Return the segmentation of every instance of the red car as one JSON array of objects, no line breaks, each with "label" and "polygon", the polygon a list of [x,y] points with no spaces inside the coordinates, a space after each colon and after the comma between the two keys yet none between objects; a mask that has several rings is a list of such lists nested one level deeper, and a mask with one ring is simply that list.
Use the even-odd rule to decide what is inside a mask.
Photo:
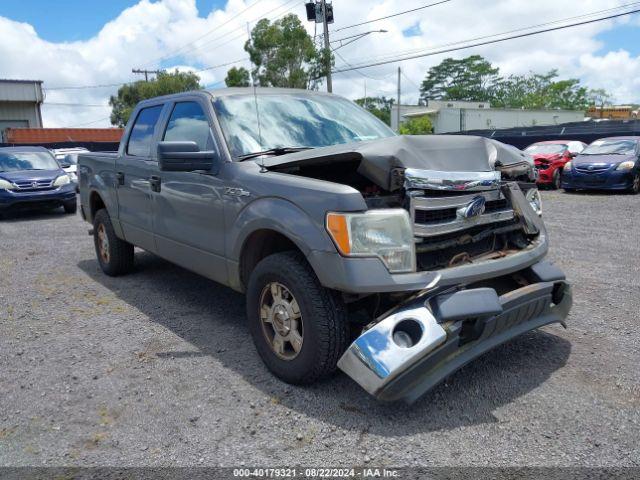
[{"label": "red car", "polygon": [[535,143],[526,148],[525,152],[533,157],[538,174],[537,184],[541,186],[547,186],[553,189],[559,189],[562,170],[565,164],[583,150],[588,145],[579,141],[573,141],[555,140]]}]

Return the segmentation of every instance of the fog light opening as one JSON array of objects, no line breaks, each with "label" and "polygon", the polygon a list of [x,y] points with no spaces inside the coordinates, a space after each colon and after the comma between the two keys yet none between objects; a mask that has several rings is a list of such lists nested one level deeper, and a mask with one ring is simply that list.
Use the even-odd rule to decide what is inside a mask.
[{"label": "fog light opening", "polygon": [[554,305],[557,305],[561,303],[564,297],[565,291],[565,287],[566,287],[564,283],[556,283],[553,288],[552,295],[552,301]]},{"label": "fog light opening", "polygon": [[401,321],[396,325],[393,331],[392,336],[394,343],[402,348],[411,348],[419,342],[423,333],[422,324],[415,319],[409,318]]}]

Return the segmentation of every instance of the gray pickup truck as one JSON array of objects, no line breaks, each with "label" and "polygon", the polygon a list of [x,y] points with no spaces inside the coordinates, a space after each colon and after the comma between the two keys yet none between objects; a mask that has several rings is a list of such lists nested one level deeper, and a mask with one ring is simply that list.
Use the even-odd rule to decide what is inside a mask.
[{"label": "gray pickup truck", "polygon": [[141,102],[132,113],[117,154],[80,154],[79,180],[82,216],[91,223],[98,261],[106,275],[123,275],[133,268],[135,246],[246,294],[249,329],[258,352],[269,370],[287,383],[312,383],[340,368],[379,400],[412,402],[457,369],[492,348],[523,333],[551,323],[564,323],[572,302],[570,286],[561,270],[543,260],[549,247],[532,162],[518,150],[488,139],[464,136],[399,136],[372,115],[339,96],[306,91],[277,89],[228,89],[171,95]]}]

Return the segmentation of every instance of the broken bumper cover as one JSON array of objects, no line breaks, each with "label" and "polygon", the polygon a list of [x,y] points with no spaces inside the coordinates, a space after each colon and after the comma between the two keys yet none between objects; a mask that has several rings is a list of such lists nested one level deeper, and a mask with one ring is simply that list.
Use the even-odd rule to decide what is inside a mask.
[{"label": "broken bumper cover", "polygon": [[[524,333],[552,323],[564,323],[572,304],[571,290],[561,271],[546,262],[542,262],[530,268],[528,272],[537,282],[499,296],[490,288],[470,289],[424,296],[383,319],[355,340],[338,362],[340,368],[377,399],[388,402],[402,400],[411,403],[463,366],[491,349]],[[397,342],[408,336],[414,340],[411,347],[402,346]],[[405,332],[397,337],[398,330]]]}]

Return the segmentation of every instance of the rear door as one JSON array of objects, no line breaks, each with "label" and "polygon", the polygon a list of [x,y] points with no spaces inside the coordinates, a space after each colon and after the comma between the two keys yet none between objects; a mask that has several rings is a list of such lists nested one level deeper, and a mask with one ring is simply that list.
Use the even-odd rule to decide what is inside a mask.
[{"label": "rear door", "polygon": [[148,251],[155,252],[155,243],[153,235],[153,215],[152,194],[150,186],[150,179],[158,173],[156,145],[159,125],[164,105],[160,104],[143,108],[138,112],[125,147],[116,165],[116,177],[118,198],[119,218],[123,230],[124,236],[127,241]]},{"label": "rear door", "polygon": [[228,282],[224,254],[225,237],[223,203],[223,190],[224,184],[218,173],[222,165],[219,150],[211,132],[212,116],[211,108],[207,101],[199,97],[184,97],[170,106],[170,114],[165,127],[159,137],[159,141],[194,141],[198,146],[200,151],[217,151],[218,163],[211,172],[160,172],[161,184],[160,192],[154,192],[154,229],[158,255],[184,267],[222,283]]}]

